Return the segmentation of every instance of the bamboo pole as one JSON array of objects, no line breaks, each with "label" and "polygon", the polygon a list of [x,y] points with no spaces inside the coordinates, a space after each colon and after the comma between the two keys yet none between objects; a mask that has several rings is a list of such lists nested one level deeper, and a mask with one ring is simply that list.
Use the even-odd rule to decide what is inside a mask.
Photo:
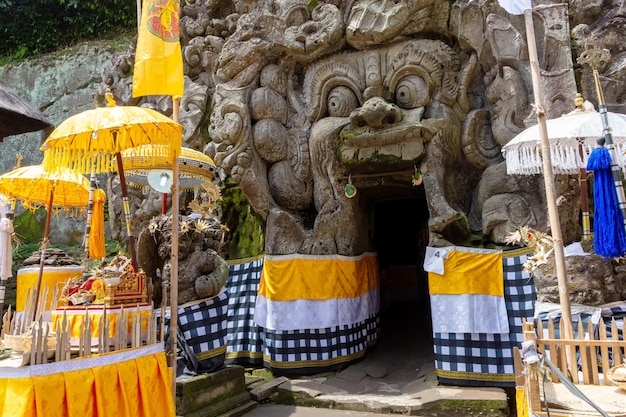
[{"label": "bamboo pole", "polygon": [[538,123],[541,142],[541,150],[543,165],[543,172],[551,231],[554,243],[554,251],[559,295],[562,312],[562,320],[565,324],[564,331],[566,338],[573,338],[571,311],[564,256],[564,249],[559,216],[556,202],[550,147],[547,130],[545,107],[541,83],[532,13],[532,9],[527,9],[524,13],[529,56],[535,103],[535,110]]},{"label": "bamboo pole", "polygon": [[[177,344],[177,336],[178,328],[177,324],[178,316],[178,279],[179,223],[179,167],[178,154],[175,152],[173,156],[172,168],[173,174],[173,180],[171,188],[172,202],[172,227],[170,285],[170,320],[168,344],[170,349],[169,354],[170,365],[172,369],[172,382],[173,398],[175,401],[176,395],[176,380],[177,366],[176,362]],[[173,120],[178,123],[180,97],[173,97]]]},{"label": "bamboo pole", "polygon": [[47,212],[46,214],[46,218],[44,235],[40,251],[40,261],[39,272],[35,290],[34,303],[34,307],[32,319],[33,321],[37,320],[38,307],[39,297],[44,269],[46,247],[47,247],[50,230],[50,225],[53,201],[54,191],[54,187],[50,193],[48,205],[46,207]]}]

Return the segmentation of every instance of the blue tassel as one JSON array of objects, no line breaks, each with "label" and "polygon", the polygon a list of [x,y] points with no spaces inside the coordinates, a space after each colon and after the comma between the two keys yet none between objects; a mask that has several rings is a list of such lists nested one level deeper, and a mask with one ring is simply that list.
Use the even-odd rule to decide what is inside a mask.
[{"label": "blue tassel", "polygon": [[594,171],[594,248],[596,253],[604,257],[622,257],[626,252],[626,233],[624,227],[624,219],[619,204],[611,170],[611,157],[607,149],[603,147],[598,147],[593,150],[588,160],[587,171]]}]

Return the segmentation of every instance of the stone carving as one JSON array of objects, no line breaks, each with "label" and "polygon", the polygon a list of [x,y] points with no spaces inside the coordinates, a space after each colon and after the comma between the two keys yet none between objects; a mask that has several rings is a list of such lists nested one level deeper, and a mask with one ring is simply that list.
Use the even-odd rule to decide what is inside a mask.
[{"label": "stone carving", "polygon": [[[600,83],[608,111],[620,113],[626,113],[626,88],[623,83],[626,76],[626,57],[623,40],[626,36],[626,4],[616,2],[595,0],[590,2],[576,1],[572,2],[571,9],[575,24],[572,30],[573,48],[576,59],[584,52],[586,39],[591,39],[595,42],[598,48],[607,49],[612,57],[598,69],[600,76]],[[588,65],[582,65],[578,70],[580,78],[580,92],[597,107],[598,103],[596,87],[592,75],[592,68]],[[580,16],[596,17],[594,19],[584,19]]]},{"label": "stone carving", "polygon": [[[445,0],[318,2],[283,0],[256,2],[193,0],[185,3],[181,15],[181,34],[187,87],[180,120],[185,126],[184,145],[203,150],[216,161],[222,176],[228,175],[238,183],[254,209],[266,222],[266,254],[357,254],[371,249],[369,216],[376,199],[424,194],[428,204],[431,244],[466,243],[472,234],[501,245],[508,233],[523,223],[543,231],[549,229],[541,177],[508,177],[499,148],[536,120],[523,17],[508,15],[495,0],[457,1],[451,5]],[[543,1],[534,10],[535,29],[548,117],[556,117],[572,110],[576,88],[571,52],[568,17],[579,24],[578,17],[568,15],[567,5]],[[557,195],[566,244],[577,238],[579,195],[575,178],[557,178]],[[594,2],[595,23],[575,28],[576,40],[601,33],[608,47],[616,48],[620,37],[611,37],[597,9],[609,2]],[[103,73],[103,85],[120,89],[120,97],[128,102],[126,57]],[[608,78],[622,79],[622,58],[618,53],[603,71],[612,103],[619,104],[623,93],[617,82],[612,90]],[[171,104],[167,98],[149,98],[138,102],[169,113]],[[349,181],[358,191],[355,198],[347,198],[343,189]],[[415,188],[410,179],[417,169],[422,174],[423,184]],[[573,2],[573,13],[589,11],[585,2]],[[620,7],[611,5],[611,16],[619,20]]]},{"label": "stone carving", "polygon": [[[178,296],[178,303],[182,304],[192,301],[212,297],[218,294],[228,278],[228,267],[225,261],[220,255],[225,239],[225,232],[217,220],[210,218],[192,218],[188,216],[180,216]],[[154,289],[153,300],[157,306],[161,305],[163,282],[169,282],[171,275],[171,216],[158,216],[151,221],[149,227],[143,230],[138,239],[138,261],[145,272],[152,280]]]}]

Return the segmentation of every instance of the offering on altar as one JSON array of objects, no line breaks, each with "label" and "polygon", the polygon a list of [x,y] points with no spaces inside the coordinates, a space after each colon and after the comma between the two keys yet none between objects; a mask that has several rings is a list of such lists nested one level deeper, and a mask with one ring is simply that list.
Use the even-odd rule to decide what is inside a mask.
[{"label": "offering on altar", "polygon": [[129,259],[119,254],[112,261],[98,269],[93,270],[91,275],[84,283],[81,278],[75,278],[68,281],[63,289],[58,303],[58,307],[96,304],[104,304],[108,305],[132,303],[145,303],[147,299],[145,273],[141,271],[135,272]]},{"label": "offering on altar", "polygon": [[37,351],[46,352],[46,357],[48,353],[53,353],[56,348],[57,340],[55,332],[51,328],[49,323],[41,323],[35,322],[32,327],[30,327],[21,334],[4,334],[4,347],[10,349],[14,352],[21,353],[31,351],[34,345]]}]

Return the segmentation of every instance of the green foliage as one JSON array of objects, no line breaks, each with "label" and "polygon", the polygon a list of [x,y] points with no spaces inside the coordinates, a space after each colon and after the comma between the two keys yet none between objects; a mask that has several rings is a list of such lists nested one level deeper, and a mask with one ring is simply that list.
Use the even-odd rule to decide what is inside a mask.
[{"label": "green foliage", "polygon": [[44,228],[40,223],[34,212],[27,210],[15,217],[13,224],[14,226],[14,231],[16,235],[21,242],[38,242],[42,239],[44,232]]},{"label": "green foliage", "polygon": [[113,31],[125,30],[136,26],[137,19],[136,12],[136,3],[125,0],[46,0],[28,1],[0,0],[0,56],[18,59],[52,51],[81,41],[100,38]]},{"label": "green foliage", "polygon": [[228,241],[225,258],[228,259],[242,259],[256,256],[262,253],[264,248],[264,224],[260,216],[253,212],[245,196],[234,180],[229,178],[222,184],[221,191],[222,199],[217,202],[222,211],[221,222],[227,226],[230,230],[228,234]]}]

